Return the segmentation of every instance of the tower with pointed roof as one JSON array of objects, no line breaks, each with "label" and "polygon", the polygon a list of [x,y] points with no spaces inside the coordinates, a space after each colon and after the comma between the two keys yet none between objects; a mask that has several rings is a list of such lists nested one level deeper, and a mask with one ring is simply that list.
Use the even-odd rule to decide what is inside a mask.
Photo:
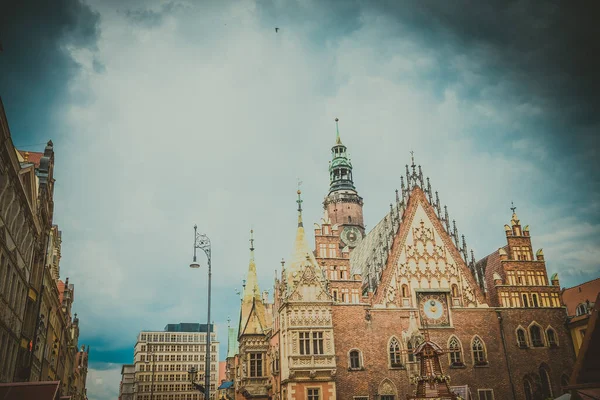
[{"label": "tower with pointed roof", "polygon": [[358,243],[364,234],[363,207],[363,199],[359,196],[354,184],[353,175],[353,167],[346,146],[342,143],[339,132],[338,120],[336,117],[336,140],[331,150],[332,156],[329,166],[330,185],[328,193],[323,202],[324,210],[324,218],[325,222],[337,227],[341,240],[340,247],[348,246],[351,250]]},{"label": "tower with pointed roof", "polygon": [[263,301],[258,283],[254,253],[254,245],[253,230],[251,233],[250,260],[242,300],[238,330],[239,356],[235,384],[236,398],[242,399],[247,398],[264,399],[268,398],[267,385],[269,381],[266,355],[269,348],[269,336],[271,329],[271,315]]},{"label": "tower with pointed roof", "polygon": [[336,366],[332,319],[332,300],[327,287],[327,280],[306,240],[302,216],[301,193],[298,189],[298,222],[293,252],[283,271],[277,292],[279,335],[281,398],[288,400],[312,399],[331,400],[336,399],[336,390],[334,378],[336,373]]}]

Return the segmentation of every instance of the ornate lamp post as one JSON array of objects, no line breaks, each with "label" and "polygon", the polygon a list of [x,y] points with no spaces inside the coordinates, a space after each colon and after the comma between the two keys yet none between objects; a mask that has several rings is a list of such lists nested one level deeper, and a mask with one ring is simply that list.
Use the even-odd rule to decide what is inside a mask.
[{"label": "ornate lamp post", "polygon": [[[197,372],[196,367],[193,366],[192,365],[188,371],[189,379],[193,387],[203,393],[206,393],[206,390],[204,386],[195,382],[197,376]],[[201,377],[202,379],[202,374]]]},{"label": "ornate lamp post", "polygon": [[[200,249],[204,251],[207,257],[208,263],[208,300],[207,323],[206,358],[205,369],[205,391],[204,393],[205,399],[210,399],[210,386],[211,368],[210,370],[211,360],[210,356],[211,350],[211,327],[210,323],[211,299],[211,247],[210,239],[204,234],[197,234],[197,225],[194,225],[194,250],[193,261],[190,265],[190,268],[199,268],[200,264],[197,262],[196,253],[196,249]],[[191,372],[189,377],[192,377]]]}]

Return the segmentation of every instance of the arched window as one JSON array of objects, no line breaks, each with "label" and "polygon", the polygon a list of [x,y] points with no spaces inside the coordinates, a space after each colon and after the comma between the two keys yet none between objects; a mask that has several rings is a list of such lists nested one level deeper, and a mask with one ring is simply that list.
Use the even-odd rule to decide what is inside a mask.
[{"label": "arched window", "polygon": [[402,306],[407,307],[411,306],[410,305],[410,292],[409,288],[407,284],[403,284],[401,287],[402,302]]},{"label": "arched window", "polygon": [[539,371],[541,383],[542,392],[544,400],[546,398],[552,397],[553,399],[553,394],[550,380],[548,372],[544,367],[540,367]]},{"label": "arched window", "polygon": [[352,369],[360,369],[361,367],[361,361],[360,352],[357,350],[351,350],[349,354],[349,368]]},{"label": "arched window", "polygon": [[583,315],[587,313],[587,307],[585,303],[582,303],[577,306],[576,313],[577,316]]},{"label": "arched window", "polygon": [[407,348],[408,362],[415,362],[415,357],[413,353],[413,347],[411,342],[409,340],[407,343]]},{"label": "arched window", "polygon": [[452,284],[451,290],[452,294],[452,297],[459,297],[459,295],[458,286],[456,284]]},{"label": "arched window", "polygon": [[540,327],[536,325],[531,325],[529,329],[532,345],[535,347],[541,347],[545,346],[543,341]]},{"label": "arched window", "polygon": [[389,352],[390,366],[393,368],[397,368],[402,367],[401,354],[400,344],[396,337],[394,337],[390,340],[389,345]]},{"label": "arched window", "polygon": [[483,343],[481,339],[477,336],[475,336],[472,343],[472,349],[474,364],[477,365],[483,365],[487,364],[484,344]]},{"label": "arched window", "polygon": [[524,379],[524,387],[525,399],[528,400],[533,400],[533,391],[531,382],[527,379]]},{"label": "arched window", "polygon": [[402,293],[402,297],[408,297],[408,286],[405,284],[403,284],[401,289]]},{"label": "arched window", "polygon": [[569,376],[568,376],[565,374],[564,373],[561,377],[561,383],[562,391],[563,393],[567,393],[570,391],[565,387],[569,386]]},{"label": "arched window", "polygon": [[539,306],[538,303],[538,299],[537,294],[532,294],[532,305],[533,307],[537,307]]},{"label": "arched window", "polygon": [[518,345],[520,348],[524,348],[528,347],[527,342],[525,330],[521,328],[518,328],[517,331],[517,337]]},{"label": "arched window", "polygon": [[526,294],[524,294],[522,295],[523,301],[523,306],[525,307],[529,307],[528,300],[528,298]]},{"label": "arched window", "polygon": [[453,336],[449,341],[448,347],[449,349],[449,358],[451,366],[463,366],[462,357],[462,351],[460,343],[457,338]]},{"label": "arched window", "polygon": [[546,331],[547,338],[548,344],[550,347],[554,347],[558,346],[556,335],[554,329],[549,327]]},{"label": "arched window", "polygon": [[351,216],[348,216],[348,222],[351,223],[352,223],[352,219]]}]

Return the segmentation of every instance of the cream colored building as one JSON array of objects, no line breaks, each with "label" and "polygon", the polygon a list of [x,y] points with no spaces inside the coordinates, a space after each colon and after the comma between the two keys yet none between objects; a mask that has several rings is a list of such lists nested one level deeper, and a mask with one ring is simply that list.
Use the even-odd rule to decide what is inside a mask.
[{"label": "cream colored building", "polygon": [[[168,324],[163,331],[141,331],[138,337],[134,352],[135,379],[134,400],[199,400],[204,398],[201,392],[193,388],[189,380],[188,370],[193,366],[199,371],[196,383],[204,384],[203,376],[205,372],[207,324],[191,323],[182,323],[178,324]],[[217,340],[216,327],[212,324],[210,372],[211,376],[211,399],[216,392],[218,374],[219,344]]]}]

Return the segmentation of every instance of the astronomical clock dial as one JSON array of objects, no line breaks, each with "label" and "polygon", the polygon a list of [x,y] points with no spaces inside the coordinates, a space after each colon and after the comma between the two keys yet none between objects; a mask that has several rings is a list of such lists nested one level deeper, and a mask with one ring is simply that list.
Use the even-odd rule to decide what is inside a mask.
[{"label": "astronomical clock dial", "polygon": [[450,326],[449,315],[446,297],[445,293],[427,293],[421,292],[418,293],[419,299],[419,306],[422,318],[424,319],[428,326]]},{"label": "astronomical clock dial", "polygon": [[341,234],[341,238],[344,243],[350,247],[355,247],[362,238],[362,234],[358,228],[350,226],[346,226],[343,230]]}]

